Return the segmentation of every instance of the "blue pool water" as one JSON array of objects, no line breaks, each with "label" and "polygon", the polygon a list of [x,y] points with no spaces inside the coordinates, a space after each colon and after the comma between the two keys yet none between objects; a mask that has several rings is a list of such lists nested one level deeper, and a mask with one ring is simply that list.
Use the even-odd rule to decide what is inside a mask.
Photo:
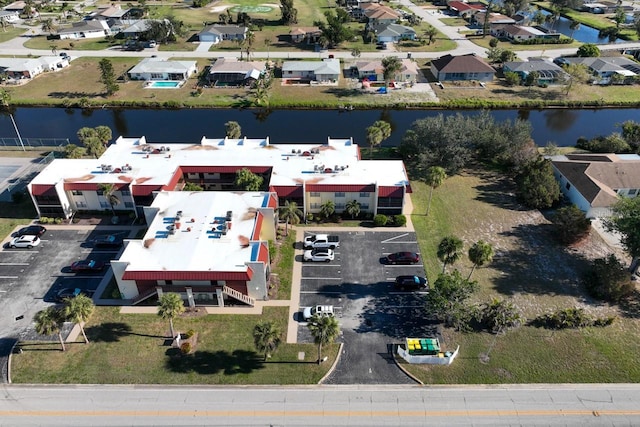
[{"label": "blue pool water", "polygon": [[181,82],[173,81],[154,81],[150,86],[150,87],[155,88],[175,88],[179,87],[180,83]]}]

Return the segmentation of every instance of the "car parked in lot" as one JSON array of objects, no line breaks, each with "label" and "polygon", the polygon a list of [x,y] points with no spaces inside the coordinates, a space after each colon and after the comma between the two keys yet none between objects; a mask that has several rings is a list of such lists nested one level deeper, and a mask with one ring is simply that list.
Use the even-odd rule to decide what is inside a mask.
[{"label": "car parked in lot", "polygon": [[305,307],[303,311],[303,316],[305,320],[307,320],[316,315],[323,317],[334,317],[334,307],[331,305],[317,305],[312,307]]},{"label": "car parked in lot", "polygon": [[92,272],[101,271],[105,268],[105,263],[101,261],[93,260],[83,260],[72,263],[70,269],[74,272]]},{"label": "car parked in lot", "polygon": [[93,291],[86,290],[77,288],[64,288],[54,293],[53,300],[56,302],[64,302],[65,299],[69,298],[73,298],[81,294],[91,297],[93,296]]},{"label": "car parked in lot", "polygon": [[330,249],[326,248],[320,248],[318,249],[314,249],[305,251],[303,257],[303,261],[324,262],[329,262],[334,260],[334,251]]},{"label": "car parked in lot", "polygon": [[122,246],[123,242],[122,238],[114,235],[99,235],[94,240],[94,246],[104,248],[118,248]]},{"label": "car parked in lot", "polygon": [[402,290],[424,290],[428,289],[428,282],[427,278],[415,275],[404,275],[396,277],[395,282],[395,287]]},{"label": "car parked in lot", "polygon": [[418,254],[413,252],[397,252],[388,255],[384,258],[384,262],[388,264],[414,264],[418,263],[420,259]]},{"label": "car parked in lot", "polygon": [[16,237],[10,241],[9,246],[11,248],[26,248],[30,249],[40,244],[40,240],[38,236],[34,235],[24,235],[19,237]]},{"label": "car parked in lot", "polygon": [[21,237],[27,235],[37,236],[40,237],[47,231],[45,227],[38,225],[29,225],[31,226],[24,227],[19,230],[14,236],[15,237]]}]

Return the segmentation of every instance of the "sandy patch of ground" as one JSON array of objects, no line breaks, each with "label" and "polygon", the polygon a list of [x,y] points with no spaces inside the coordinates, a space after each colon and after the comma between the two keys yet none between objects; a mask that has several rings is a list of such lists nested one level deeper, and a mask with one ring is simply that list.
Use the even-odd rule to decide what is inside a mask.
[{"label": "sandy patch of ground", "polygon": [[223,5],[221,6],[215,6],[211,8],[210,9],[210,13],[215,13],[222,12],[228,8],[233,6],[229,5]]}]

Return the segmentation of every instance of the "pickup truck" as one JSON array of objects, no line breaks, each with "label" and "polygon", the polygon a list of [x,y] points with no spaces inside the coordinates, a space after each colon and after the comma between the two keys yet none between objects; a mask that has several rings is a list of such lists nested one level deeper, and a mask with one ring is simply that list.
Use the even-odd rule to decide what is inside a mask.
[{"label": "pickup truck", "polygon": [[313,234],[315,235],[306,236],[303,243],[305,249],[312,248],[325,248],[334,249],[340,246],[339,240],[339,236],[323,234]]}]

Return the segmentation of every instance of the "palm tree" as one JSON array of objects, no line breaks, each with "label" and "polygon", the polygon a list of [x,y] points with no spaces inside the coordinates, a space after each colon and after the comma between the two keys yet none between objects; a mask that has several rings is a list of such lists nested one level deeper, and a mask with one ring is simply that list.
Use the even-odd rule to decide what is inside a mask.
[{"label": "palm tree", "polygon": [[333,342],[339,333],[339,325],[335,317],[329,316],[323,316],[313,315],[307,324],[310,332],[314,338],[314,342],[318,345],[318,364],[322,363],[322,346]]},{"label": "palm tree", "polygon": [[435,37],[438,33],[438,30],[434,27],[430,25],[429,24],[427,28],[424,33],[424,34],[428,39],[428,44],[430,45],[433,41]]},{"label": "palm tree", "polygon": [[370,146],[370,157],[372,157],[372,153],[373,147],[379,145],[386,139],[390,137],[392,129],[390,124],[383,120],[378,120],[371,126],[367,128],[367,141]]},{"label": "palm tree", "polygon": [[580,22],[572,20],[570,24],[569,23],[569,28],[571,31],[571,36],[569,37],[573,38],[574,33],[579,29],[581,25]]},{"label": "palm tree", "polygon": [[239,139],[241,136],[242,132],[241,127],[239,123],[235,121],[229,121],[225,123],[226,136],[231,139]]},{"label": "palm tree", "polygon": [[42,31],[51,33],[55,30],[55,25],[52,18],[48,18],[43,20],[42,19],[42,23],[41,27]]},{"label": "palm tree", "polygon": [[281,341],[281,332],[277,326],[273,322],[263,321],[256,325],[253,332],[254,343],[259,352],[264,353],[264,360],[266,361],[270,357],[271,353],[275,351]]},{"label": "palm tree", "polygon": [[111,208],[113,216],[116,217],[114,206],[120,205],[121,201],[115,194],[115,185],[110,183],[105,184],[98,184],[98,191],[102,191],[103,195],[107,200]]},{"label": "palm tree", "polygon": [[159,299],[158,304],[159,306],[158,311],[158,315],[163,319],[169,319],[170,325],[171,337],[174,338],[175,336],[173,321],[174,318],[184,312],[185,308],[184,303],[179,293],[164,293]]},{"label": "palm tree", "polygon": [[429,215],[430,207],[432,199],[433,190],[441,185],[447,177],[445,169],[441,167],[437,166],[433,166],[428,169],[425,179],[425,183],[430,186],[430,191],[427,210],[426,213],[427,217]]},{"label": "palm tree", "polygon": [[458,238],[454,236],[448,236],[443,239],[440,243],[437,250],[437,258],[443,262],[443,269],[442,273],[444,274],[446,270],[446,266],[449,264],[454,264],[461,256],[460,252],[463,246],[463,242]]},{"label": "palm tree", "polygon": [[382,59],[383,71],[383,76],[385,84],[386,89],[390,80],[391,81],[402,67],[402,63],[397,57],[393,56],[389,56]]},{"label": "palm tree", "polygon": [[299,224],[302,217],[303,213],[298,207],[296,202],[292,201],[285,201],[285,205],[279,209],[279,214],[281,218],[285,220],[285,235],[289,236],[288,235],[288,226],[290,222],[293,226]]},{"label": "palm tree", "polygon": [[38,334],[49,336],[57,333],[59,340],[62,347],[62,351],[67,351],[62,337],[61,330],[64,323],[64,319],[60,312],[60,310],[53,306],[51,306],[46,309],[39,311],[34,317],[35,329]]},{"label": "palm tree", "polygon": [[72,320],[78,324],[80,328],[86,344],[90,343],[89,342],[84,329],[83,324],[90,318],[93,313],[95,306],[91,298],[83,294],[80,294],[72,298],[65,299],[64,313],[66,318]]},{"label": "palm tree", "polygon": [[333,201],[329,200],[328,200],[320,206],[320,214],[326,219],[328,219],[335,211],[335,205]]},{"label": "palm tree", "polygon": [[472,275],[476,268],[485,264],[492,261],[494,254],[494,250],[490,243],[480,240],[473,244],[469,250],[468,253],[469,258],[473,264],[473,267],[469,275],[467,280],[470,280]]},{"label": "palm tree", "polygon": [[346,203],[345,208],[347,214],[351,215],[352,219],[353,219],[360,214],[360,204],[357,200],[353,200],[351,201]]},{"label": "palm tree", "polygon": [[244,40],[242,41],[242,45],[244,48],[246,52],[247,56],[247,61],[250,61],[250,56],[254,42],[255,42],[255,33],[252,31],[248,31],[246,35]]}]

